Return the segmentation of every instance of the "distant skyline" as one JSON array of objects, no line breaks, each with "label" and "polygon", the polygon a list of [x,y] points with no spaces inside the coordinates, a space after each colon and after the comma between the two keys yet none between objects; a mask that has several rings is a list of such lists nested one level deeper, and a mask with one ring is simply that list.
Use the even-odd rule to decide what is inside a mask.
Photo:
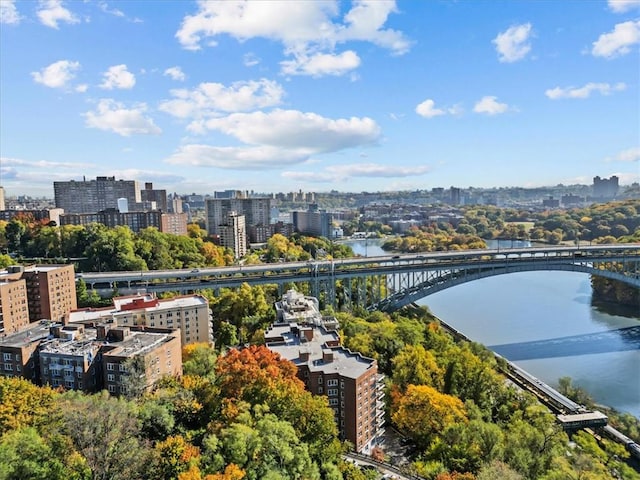
[{"label": "distant skyline", "polygon": [[0,0],[0,184],[8,195],[53,196],[53,182],[107,176],[150,183],[169,192],[206,194],[221,190],[288,191],[380,191],[462,187],[533,187],[592,183],[592,177],[619,176],[621,186],[640,181],[640,0],[606,0],[547,2],[535,0],[325,1],[169,1],[140,0],[30,1]]}]

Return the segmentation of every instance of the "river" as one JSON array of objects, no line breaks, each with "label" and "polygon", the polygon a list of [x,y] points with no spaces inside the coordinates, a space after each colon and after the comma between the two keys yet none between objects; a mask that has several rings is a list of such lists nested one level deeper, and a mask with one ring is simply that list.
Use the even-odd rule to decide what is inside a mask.
[{"label": "river", "polygon": [[[469,282],[426,297],[417,303],[427,306],[437,316],[472,339],[502,354],[527,371],[553,387],[557,387],[559,377],[570,376],[574,384],[582,388],[596,401],[640,418],[640,327],[640,317],[640,311],[631,316],[614,315],[592,306],[590,276],[582,273],[549,271],[513,273]],[[371,256],[384,255],[379,239],[348,241],[356,254]],[[500,242],[500,248],[510,248],[511,242]],[[489,248],[496,248],[495,240]],[[602,332],[602,335],[587,335]]]}]

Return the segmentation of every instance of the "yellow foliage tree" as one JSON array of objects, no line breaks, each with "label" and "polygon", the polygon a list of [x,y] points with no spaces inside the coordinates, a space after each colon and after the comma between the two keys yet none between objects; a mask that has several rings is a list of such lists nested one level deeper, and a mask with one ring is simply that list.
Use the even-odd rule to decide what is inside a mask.
[{"label": "yellow foliage tree", "polygon": [[426,448],[429,444],[433,435],[443,430],[448,426],[457,422],[462,422],[467,420],[463,403],[458,398],[442,393],[427,385],[409,385],[404,394],[397,389],[392,392],[392,421],[402,432],[413,439],[419,446]]}]

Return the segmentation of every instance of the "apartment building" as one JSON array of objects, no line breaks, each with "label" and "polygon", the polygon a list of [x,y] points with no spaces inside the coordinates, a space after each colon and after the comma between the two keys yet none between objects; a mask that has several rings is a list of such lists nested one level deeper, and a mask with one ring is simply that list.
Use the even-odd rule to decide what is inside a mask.
[{"label": "apartment building", "polygon": [[237,259],[243,257],[247,251],[247,233],[244,215],[239,215],[235,212],[229,212],[224,225],[219,225],[220,245],[229,248],[234,252],[234,257]]},{"label": "apartment building", "polygon": [[29,315],[27,295],[27,289],[25,280],[21,279],[21,273],[13,274],[6,272],[0,272],[0,337],[17,332],[25,328],[29,325]]},{"label": "apartment building", "polygon": [[331,238],[333,221],[333,214],[329,213],[324,210],[319,210],[316,204],[309,205],[308,211],[294,211],[291,213],[293,226],[295,231],[301,233],[316,236]]},{"label": "apartment building", "polygon": [[36,322],[43,319],[47,319],[55,321],[63,321],[70,311],[77,309],[77,298],[75,284],[75,271],[73,265],[33,265],[24,267],[22,271],[22,277],[26,282],[29,316],[31,322]]},{"label": "apartment building", "polygon": [[206,343],[211,344],[213,340],[212,323],[212,314],[207,299],[200,295],[191,295],[181,296],[169,299],[158,299],[152,294],[139,294],[129,296],[117,297],[113,299],[113,307],[109,307],[97,309],[81,309],[70,312],[68,318],[70,324],[85,323],[96,323],[112,321],[123,327],[130,327],[141,326],[153,328],[160,328],[179,329],[181,333],[181,343],[184,345],[192,343]]},{"label": "apartment building", "polygon": [[[221,226],[226,224],[229,213],[234,212],[245,217],[245,222],[247,228],[259,225],[270,225],[271,199],[266,197],[260,197],[246,198],[242,198],[222,198],[206,199],[205,203],[206,217],[206,226],[208,234],[213,235],[220,235]],[[255,242],[255,239],[249,238],[249,242]]]},{"label": "apartment building", "polygon": [[15,218],[28,217],[33,218],[33,220],[39,221],[54,222],[59,225],[59,216],[65,212],[62,209],[56,208],[50,209],[38,209],[10,210],[0,209],[0,219],[8,222]]},{"label": "apartment building", "polygon": [[40,384],[55,387],[62,387],[68,390],[77,390],[92,393],[102,389],[102,371],[100,367],[100,354],[101,344],[96,341],[96,329],[85,329],[85,325],[69,325],[55,324],[50,327],[50,337],[40,343],[38,350],[39,378]]},{"label": "apartment building", "polygon": [[383,392],[382,376],[378,375],[377,362],[341,346],[335,318],[322,318],[317,309],[317,299],[305,296],[294,291],[289,291],[276,305],[279,321],[271,326],[265,333],[265,342],[268,348],[295,364],[298,370],[298,377],[304,382],[307,389],[314,394],[326,396],[329,405],[332,409],[342,439],[350,441],[358,452],[368,453],[376,443],[383,432],[384,418]]},{"label": "apartment building", "polygon": [[[39,367],[39,379],[41,384],[92,393],[106,388],[111,394],[128,394],[128,388],[135,383],[143,389],[148,389],[164,375],[180,375],[182,371],[180,334],[177,330],[167,329],[142,329],[117,326],[115,322],[105,324],[75,324],[64,325],[58,324],[51,326],[49,336],[41,341],[37,351]],[[128,377],[133,374],[137,375],[133,381]]]},{"label": "apartment building", "polygon": [[168,212],[167,194],[166,190],[162,189],[153,189],[153,182],[145,182],[145,188],[141,192],[141,198],[142,202],[148,202],[152,204],[155,208],[151,209],[159,210],[165,213]]},{"label": "apartment building", "polygon": [[128,226],[133,232],[138,233],[139,231],[149,227],[156,227],[160,232],[181,235],[187,235],[187,214],[183,213],[164,213],[160,210],[123,212],[113,208],[93,213],[78,213],[64,214],[60,215],[60,225],[77,225],[86,226],[92,223],[100,223],[108,227],[113,228],[117,226]]},{"label": "apartment building", "polygon": [[137,210],[141,203],[141,194],[137,181],[127,180],[117,180],[113,177],[99,176],[95,180],[69,181],[54,181],[54,191],[55,207],[63,209],[66,214],[77,213],[92,213],[118,207],[118,199],[125,198],[131,210]]},{"label": "apartment building", "polygon": [[7,377],[22,377],[35,383],[39,383],[39,365],[38,348],[41,342],[49,337],[50,333],[50,326],[54,323],[48,320],[44,320],[30,325],[20,331],[12,334],[0,335],[0,357],[3,361],[0,365],[0,375]]},{"label": "apartment building", "polygon": [[136,367],[135,374],[144,379],[144,383],[137,386],[147,390],[165,375],[177,376],[182,374],[181,345],[179,330],[163,329],[146,329],[137,331],[128,327],[117,327],[110,324],[97,325],[97,340],[109,342],[102,347],[102,370],[103,386],[112,394],[127,394],[131,384],[129,377],[132,373],[132,367]]}]

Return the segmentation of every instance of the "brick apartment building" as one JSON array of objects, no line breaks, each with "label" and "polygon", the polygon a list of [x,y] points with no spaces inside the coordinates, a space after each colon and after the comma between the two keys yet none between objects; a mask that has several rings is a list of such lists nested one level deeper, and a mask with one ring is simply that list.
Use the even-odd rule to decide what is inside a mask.
[{"label": "brick apartment building", "polygon": [[29,324],[43,319],[62,321],[70,311],[77,308],[75,285],[74,265],[34,265],[28,266],[16,265],[7,267],[5,271],[0,271],[0,335],[14,333],[29,326]]},{"label": "brick apartment building", "polygon": [[294,363],[298,369],[298,376],[305,384],[307,389],[314,394],[326,396],[342,438],[351,442],[357,451],[368,453],[376,443],[379,436],[383,433],[384,416],[382,375],[378,375],[377,362],[340,346],[340,338],[337,332],[338,322],[333,318],[322,317],[317,308],[317,299],[289,290],[276,306],[278,321],[265,332],[265,341],[268,348]]},{"label": "brick apartment building", "polygon": [[144,372],[142,388],[148,388],[165,375],[181,375],[182,369],[180,332],[175,329],[117,327],[117,323],[101,324],[82,324],[66,325],[43,320],[18,333],[0,338],[0,376],[20,376],[40,385],[46,385],[90,393],[105,389],[112,394],[125,394],[130,383],[128,378],[133,359],[141,370],[135,373]]},{"label": "brick apartment building", "polygon": [[211,344],[213,340],[212,323],[212,314],[207,299],[200,295],[190,295],[180,296],[169,299],[158,299],[152,294],[139,294],[129,296],[117,297],[113,299],[113,307],[108,307],[97,309],[88,308],[76,310],[69,313],[68,319],[70,324],[78,323],[115,321],[119,325],[125,327],[142,326],[152,328],[162,328],[179,329],[181,333],[181,341],[183,345],[194,343],[206,343]]}]

